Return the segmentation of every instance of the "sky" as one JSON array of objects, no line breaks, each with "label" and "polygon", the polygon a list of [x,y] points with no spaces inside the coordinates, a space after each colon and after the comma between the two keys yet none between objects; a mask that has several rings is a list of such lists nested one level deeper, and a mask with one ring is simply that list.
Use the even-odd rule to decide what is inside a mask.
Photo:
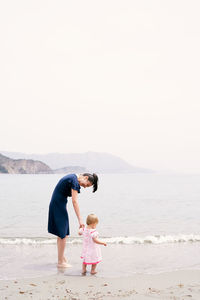
[{"label": "sky", "polygon": [[170,170],[187,173],[200,173],[200,54],[200,1],[170,0],[166,1],[154,0],[120,0],[85,1],[19,0],[0,1],[0,98],[1,106],[0,129],[0,150],[30,153],[42,153],[59,152],[64,153],[93,151],[98,152],[106,152],[119,156],[135,166],[151,168],[158,170]]}]

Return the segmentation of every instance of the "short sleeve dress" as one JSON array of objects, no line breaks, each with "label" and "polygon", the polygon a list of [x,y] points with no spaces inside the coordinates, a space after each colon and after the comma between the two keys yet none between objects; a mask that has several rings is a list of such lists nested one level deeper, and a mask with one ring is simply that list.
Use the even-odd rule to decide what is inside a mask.
[{"label": "short sleeve dress", "polygon": [[68,197],[71,197],[71,189],[77,190],[79,194],[80,192],[80,186],[76,174],[69,174],[60,179],[53,192],[49,207],[48,224],[48,232],[57,236],[63,239],[65,236],[70,234],[69,223],[67,208],[66,204],[67,206]]},{"label": "short sleeve dress", "polygon": [[83,264],[89,264],[87,265],[93,264],[97,264],[102,261],[101,249],[100,248],[99,244],[95,243],[93,240],[93,238],[97,238],[99,234],[98,233],[96,230],[97,229],[81,228],[79,231],[79,233],[83,235],[83,245],[81,257],[83,260]]}]

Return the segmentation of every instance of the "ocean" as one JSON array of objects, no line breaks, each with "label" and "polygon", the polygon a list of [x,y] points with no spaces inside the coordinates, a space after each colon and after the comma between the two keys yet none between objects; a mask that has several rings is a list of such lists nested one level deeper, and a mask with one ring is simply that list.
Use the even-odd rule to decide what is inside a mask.
[{"label": "ocean", "polygon": [[[98,267],[99,272],[97,276],[110,277],[128,276],[134,273],[157,273],[175,270],[192,269],[200,269],[200,258],[199,254],[200,240],[200,175],[160,174],[99,174],[99,188],[96,193],[92,193],[92,188],[82,188],[78,198],[81,213],[85,220],[89,213],[96,213],[100,221],[97,228],[101,239],[107,242],[107,247],[102,247],[103,260]],[[47,232],[48,207],[53,190],[58,181],[63,175],[59,174],[37,175],[22,175],[0,174],[0,279],[10,279],[26,277],[34,277],[54,274],[59,272],[56,267],[57,254],[56,249],[56,238]],[[72,267],[63,272],[67,275],[80,275],[81,269],[81,261],[80,257],[82,240],[78,235],[78,222],[72,205],[71,198],[68,198],[68,209],[70,221],[70,236],[67,241],[66,254]]]}]

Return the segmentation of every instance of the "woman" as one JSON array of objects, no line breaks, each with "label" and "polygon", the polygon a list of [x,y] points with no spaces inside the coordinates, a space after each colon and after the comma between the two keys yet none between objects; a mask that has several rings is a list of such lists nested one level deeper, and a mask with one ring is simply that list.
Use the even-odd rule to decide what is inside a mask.
[{"label": "woman", "polygon": [[72,197],[72,201],[75,212],[78,219],[79,224],[79,228],[84,227],[84,224],[82,220],[77,199],[80,192],[80,186],[85,187],[83,188],[89,187],[93,185],[93,192],[97,191],[98,185],[98,176],[95,174],[86,173],[82,174],[71,174],[67,175],[60,179],[54,190],[49,207],[48,232],[53,234],[57,236],[58,261],[57,267],[64,268],[69,266],[64,256],[64,252],[66,243],[66,238],[70,233],[69,229],[68,214],[66,206],[68,200],[67,197]]}]

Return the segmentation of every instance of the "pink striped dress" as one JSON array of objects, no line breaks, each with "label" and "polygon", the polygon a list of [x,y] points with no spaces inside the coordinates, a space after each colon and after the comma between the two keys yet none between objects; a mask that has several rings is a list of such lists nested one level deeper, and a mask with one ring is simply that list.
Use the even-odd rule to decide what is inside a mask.
[{"label": "pink striped dress", "polygon": [[98,233],[96,230],[96,229],[81,228],[80,230],[79,228],[79,233],[83,235],[83,245],[81,258],[83,259],[83,263],[86,264],[96,264],[100,262],[102,260],[101,251],[99,244],[95,243],[92,239],[98,237]]}]

